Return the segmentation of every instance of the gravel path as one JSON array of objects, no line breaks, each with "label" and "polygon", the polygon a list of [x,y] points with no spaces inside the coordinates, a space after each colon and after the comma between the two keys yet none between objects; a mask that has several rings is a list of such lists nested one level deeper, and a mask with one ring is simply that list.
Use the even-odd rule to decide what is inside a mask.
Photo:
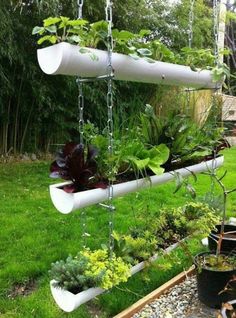
[{"label": "gravel path", "polygon": [[180,284],[173,287],[159,298],[144,307],[140,312],[135,314],[132,318],[214,318],[218,316],[216,310],[211,309],[200,303],[197,297],[197,287],[195,275],[188,278]]}]

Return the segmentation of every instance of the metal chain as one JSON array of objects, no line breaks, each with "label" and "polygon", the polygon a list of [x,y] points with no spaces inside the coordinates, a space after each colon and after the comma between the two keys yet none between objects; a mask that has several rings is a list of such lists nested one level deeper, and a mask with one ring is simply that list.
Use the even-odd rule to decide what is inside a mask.
[{"label": "metal chain", "polygon": [[83,88],[83,84],[80,80],[80,78],[77,79],[78,87],[78,93],[79,93],[78,97],[78,101],[79,119],[79,128],[80,144],[84,145],[83,144],[84,140],[84,101]]},{"label": "metal chain", "polygon": [[[78,108],[79,116],[78,121],[79,119],[79,132],[80,144],[84,146],[84,100],[83,89],[83,85],[82,81],[80,77],[77,78],[78,92]],[[82,209],[81,213],[82,233],[82,247],[86,249],[86,241],[87,235],[86,231],[87,223],[87,219],[86,210]],[[82,0],[78,0],[78,19],[82,19],[83,17],[83,7],[84,1]]]},{"label": "metal chain", "polygon": [[191,92],[188,88],[186,91],[187,97],[187,102],[186,113],[187,117],[190,117],[191,115],[191,111],[190,113],[191,107]]},{"label": "metal chain", "polygon": [[[83,144],[84,140],[83,141],[84,133],[84,117],[83,119],[84,113],[84,101],[83,88],[83,84],[80,78],[80,77],[77,78],[78,90],[78,101],[79,119],[79,126],[80,144],[84,145]],[[82,19],[83,10],[83,6],[84,0],[78,0],[78,19]]]},{"label": "metal chain", "polygon": [[87,239],[86,241],[87,236],[90,236],[87,233],[87,215],[85,209],[83,209],[81,213],[81,218],[82,234],[82,247],[85,248],[86,248],[87,244]]},{"label": "metal chain", "polygon": [[[194,8],[195,0],[190,0],[189,20],[188,31],[188,44],[190,49],[192,46],[193,35],[193,31],[194,13]],[[191,93],[189,89],[186,90],[187,98],[187,102],[186,113],[189,118],[190,115],[190,107]]]},{"label": "metal chain", "polygon": [[82,19],[83,11],[83,5],[84,1],[82,0],[78,0],[78,19]]},{"label": "metal chain", "polygon": [[[113,80],[112,55],[113,49],[112,24],[112,3],[110,0],[106,0],[106,6],[105,10],[106,14],[106,20],[108,24],[107,46],[108,56],[107,74],[108,78],[107,102],[107,106],[108,118],[107,122],[108,136],[108,151],[110,159],[113,155],[113,145],[114,147],[113,138],[113,132],[114,128],[113,121],[113,86],[112,88]],[[114,225],[114,213],[115,209],[113,205],[113,183],[112,179],[113,169],[113,165],[114,164],[110,163],[109,171],[110,171],[108,191],[108,199],[109,221],[109,255],[111,259],[113,257],[114,245],[114,239],[113,235]]]},{"label": "metal chain", "polygon": [[218,0],[213,0],[213,24],[214,42],[214,52],[215,62],[215,66],[218,66],[219,62],[219,48],[218,44],[219,30],[219,4]]},{"label": "metal chain", "polygon": [[191,0],[190,2],[189,19],[189,25],[188,36],[188,40],[189,48],[193,47],[192,46],[193,34],[193,30],[194,14],[194,8],[195,0]]},{"label": "metal chain", "polygon": [[[218,41],[219,37],[219,24],[220,16],[219,18],[220,12],[220,1],[216,0],[213,0],[213,23],[214,43],[214,59],[215,67],[219,66],[219,60],[220,62],[219,55],[219,45]],[[213,102],[215,118],[215,125],[217,125],[218,117],[217,119],[218,111],[217,107],[219,91],[220,86],[219,88],[216,82],[215,91],[213,94],[212,102]]]},{"label": "metal chain", "polygon": [[[219,48],[218,44],[219,30],[219,4],[218,0],[213,0],[213,27],[214,47],[214,63],[216,67],[219,65]],[[217,107],[218,97],[218,88],[216,83],[215,90],[212,95],[212,110],[214,118],[214,123],[215,127],[213,128],[216,128],[218,119],[217,117],[218,111]],[[210,191],[211,197],[212,202],[214,200],[215,188],[215,181],[213,177],[215,173],[216,167],[216,152],[214,148],[213,151],[213,159],[211,173],[212,174]]]}]

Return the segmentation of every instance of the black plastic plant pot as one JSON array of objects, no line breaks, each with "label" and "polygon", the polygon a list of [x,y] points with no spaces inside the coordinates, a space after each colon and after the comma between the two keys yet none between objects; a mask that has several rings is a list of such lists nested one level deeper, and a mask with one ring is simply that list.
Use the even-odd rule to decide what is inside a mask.
[{"label": "black plastic plant pot", "polygon": [[235,299],[235,295],[229,294],[231,293],[225,292],[221,293],[227,284],[234,275],[236,275],[236,269],[230,270],[220,271],[214,270],[210,268],[205,268],[200,264],[199,260],[200,256],[208,255],[211,253],[205,252],[195,255],[194,262],[197,269],[197,281],[198,297],[201,302],[208,306],[212,308],[217,308],[217,309],[221,308],[222,303]]},{"label": "black plastic plant pot", "polygon": [[[235,250],[236,251],[236,227],[235,225],[225,225],[224,228],[225,235],[224,236],[222,242],[221,250],[225,252],[230,252],[233,250]],[[212,231],[209,236],[208,239],[209,250],[212,251],[216,251],[217,244],[216,241],[218,241],[218,235],[220,232],[221,225],[217,225],[216,227],[216,231]],[[235,232],[235,233],[234,233],[227,235],[227,232]]]}]

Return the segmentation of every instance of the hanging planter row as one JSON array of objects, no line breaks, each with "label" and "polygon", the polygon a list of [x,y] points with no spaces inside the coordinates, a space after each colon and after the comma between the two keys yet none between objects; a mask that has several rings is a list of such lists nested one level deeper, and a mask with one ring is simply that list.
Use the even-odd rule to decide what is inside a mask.
[{"label": "hanging planter row", "polygon": [[[101,288],[96,288],[96,287],[88,289],[78,293],[79,294],[74,294],[67,290],[57,287],[53,286],[55,282],[53,279],[50,283],[51,292],[54,299],[57,304],[63,311],[67,312],[71,312],[83,304],[100,295],[107,291]],[[130,270],[132,276],[144,269],[147,266],[162,256],[156,254],[147,261],[141,262],[134,266]],[[179,245],[179,242],[170,246],[164,250],[164,254],[170,253],[172,251]]]},{"label": "hanging planter row", "polygon": [[[151,186],[163,184],[169,182],[175,178],[176,173],[180,174],[183,178],[191,175],[196,174],[214,169],[219,167],[223,164],[224,158],[223,156],[219,156],[219,157],[193,165],[187,167],[164,173],[161,175],[155,175],[147,178],[143,178],[131,181],[121,183],[113,185],[113,194],[114,198],[118,197],[123,196],[129,193],[135,192],[141,189],[147,188]],[[75,193],[68,193],[63,190],[63,187],[71,182],[64,182],[62,183],[50,185],[50,193],[51,199],[56,209],[60,212],[64,214],[68,214],[77,209],[83,208],[92,205],[100,203],[108,199],[108,189],[104,189],[98,188],[90,190],[83,191]]]},{"label": "hanging planter row", "polygon": [[[114,72],[114,79],[118,80],[139,82],[190,87],[195,88],[212,88],[221,87],[222,81],[216,83],[213,79],[211,70],[201,70],[193,71],[189,66],[180,65],[158,61],[151,63],[142,58],[136,59],[126,55],[118,53],[112,53],[112,65]],[[90,48],[86,49],[64,42],[62,42],[42,49],[38,49],[37,53],[39,65],[44,73],[51,75],[61,74],[64,75],[71,75],[89,78],[95,78],[107,74],[108,55],[106,51]]]}]

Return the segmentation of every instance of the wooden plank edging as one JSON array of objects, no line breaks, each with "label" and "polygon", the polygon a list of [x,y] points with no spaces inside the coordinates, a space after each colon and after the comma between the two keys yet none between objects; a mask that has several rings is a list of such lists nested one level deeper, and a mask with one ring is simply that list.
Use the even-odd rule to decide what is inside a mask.
[{"label": "wooden plank edging", "polygon": [[186,271],[181,272],[181,273],[174,277],[170,280],[162,285],[158,288],[141,299],[117,315],[112,318],[129,318],[131,317],[147,304],[151,302],[155,299],[162,295],[164,292],[168,290],[175,285],[176,285],[182,282],[186,277],[187,276],[191,276],[194,272],[195,269],[193,265]]}]

